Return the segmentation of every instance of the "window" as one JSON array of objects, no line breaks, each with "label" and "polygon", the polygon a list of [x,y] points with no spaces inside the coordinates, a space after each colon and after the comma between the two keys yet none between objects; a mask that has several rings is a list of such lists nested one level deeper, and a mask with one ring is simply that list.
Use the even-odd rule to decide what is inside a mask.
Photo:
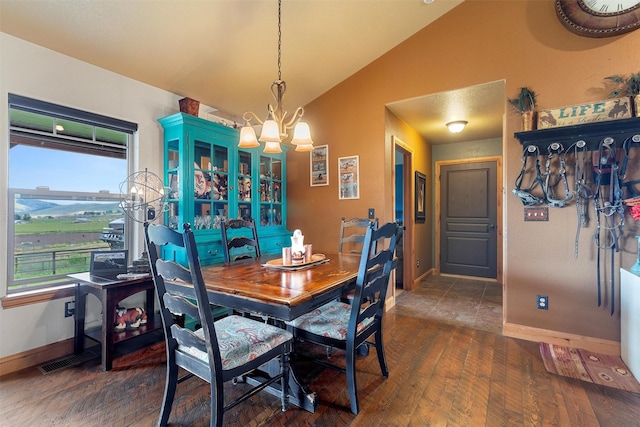
[{"label": "window", "polygon": [[91,250],[124,247],[126,240],[123,214],[119,207],[120,183],[126,179],[128,170],[128,150],[133,133],[138,130],[136,124],[20,96],[9,94],[10,142],[9,146],[8,261],[7,294],[50,287],[69,282],[65,275],[88,270]]}]

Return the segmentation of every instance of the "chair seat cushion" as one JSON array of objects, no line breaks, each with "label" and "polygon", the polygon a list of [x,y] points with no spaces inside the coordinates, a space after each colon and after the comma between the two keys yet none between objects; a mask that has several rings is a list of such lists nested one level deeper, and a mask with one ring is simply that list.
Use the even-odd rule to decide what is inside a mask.
[{"label": "chair seat cushion", "polygon": [[[283,329],[240,316],[230,315],[214,322],[222,363],[223,370],[229,370],[244,364],[249,361],[294,338],[291,333]],[[208,358],[207,353],[193,347],[179,346],[179,350],[192,355],[206,362]],[[195,334],[204,340],[204,329],[198,329]]]},{"label": "chair seat cushion", "polygon": [[[289,325],[316,335],[327,337],[339,340],[346,340],[348,325],[351,313],[351,305],[338,301],[333,301],[318,308],[287,323]],[[373,317],[364,320],[358,324],[357,331],[360,332],[373,321]]]}]

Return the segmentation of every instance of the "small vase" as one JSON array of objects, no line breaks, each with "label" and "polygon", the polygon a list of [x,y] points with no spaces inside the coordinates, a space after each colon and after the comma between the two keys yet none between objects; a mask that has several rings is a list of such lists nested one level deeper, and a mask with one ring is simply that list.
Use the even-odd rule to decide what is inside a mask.
[{"label": "small vase", "polygon": [[637,258],[635,264],[631,267],[629,271],[634,274],[639,275],[640,275],[640,236],[636,236],[636,238],[638,242],[638,251]]},{"label": "small vase", "polygon": [[535,120],[535,112],[533,111],[525,111],[522,113],[523,125],[523,131],[529,131],[534,130]]}]

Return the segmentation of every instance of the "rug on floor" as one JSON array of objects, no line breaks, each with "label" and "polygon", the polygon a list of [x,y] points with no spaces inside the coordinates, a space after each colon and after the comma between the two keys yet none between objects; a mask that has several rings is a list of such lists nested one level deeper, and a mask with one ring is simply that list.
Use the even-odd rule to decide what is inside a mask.
[{"label": "rug on floor", "polygon": [[640,393],[640,385],[619,356],[600,354],[585,350],[544,343],[540,343],[540,351],[546,370],[551,373],[584,381],[637,393]]}]

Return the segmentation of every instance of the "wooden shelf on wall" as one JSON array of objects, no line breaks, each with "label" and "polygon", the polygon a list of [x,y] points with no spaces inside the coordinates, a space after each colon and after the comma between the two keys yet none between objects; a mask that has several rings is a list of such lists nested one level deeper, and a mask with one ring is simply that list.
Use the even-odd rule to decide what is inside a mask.
[{"label": "wooden shelf on wall", "polygon": [[584,141],[588,151],[597,151],[602,141],[606,138],[614,138],[613,146],[618,147],[622,147],[625,140],[631,138],[634,143],[640,143],[640,116],[631,118],[599,122],[521,132],[514,133],[515,138],[525,147],[533,146],[537,147],[540,153],[547,153],[550,145],[554,143],[560,143],[565,151],[579,141]]}]

